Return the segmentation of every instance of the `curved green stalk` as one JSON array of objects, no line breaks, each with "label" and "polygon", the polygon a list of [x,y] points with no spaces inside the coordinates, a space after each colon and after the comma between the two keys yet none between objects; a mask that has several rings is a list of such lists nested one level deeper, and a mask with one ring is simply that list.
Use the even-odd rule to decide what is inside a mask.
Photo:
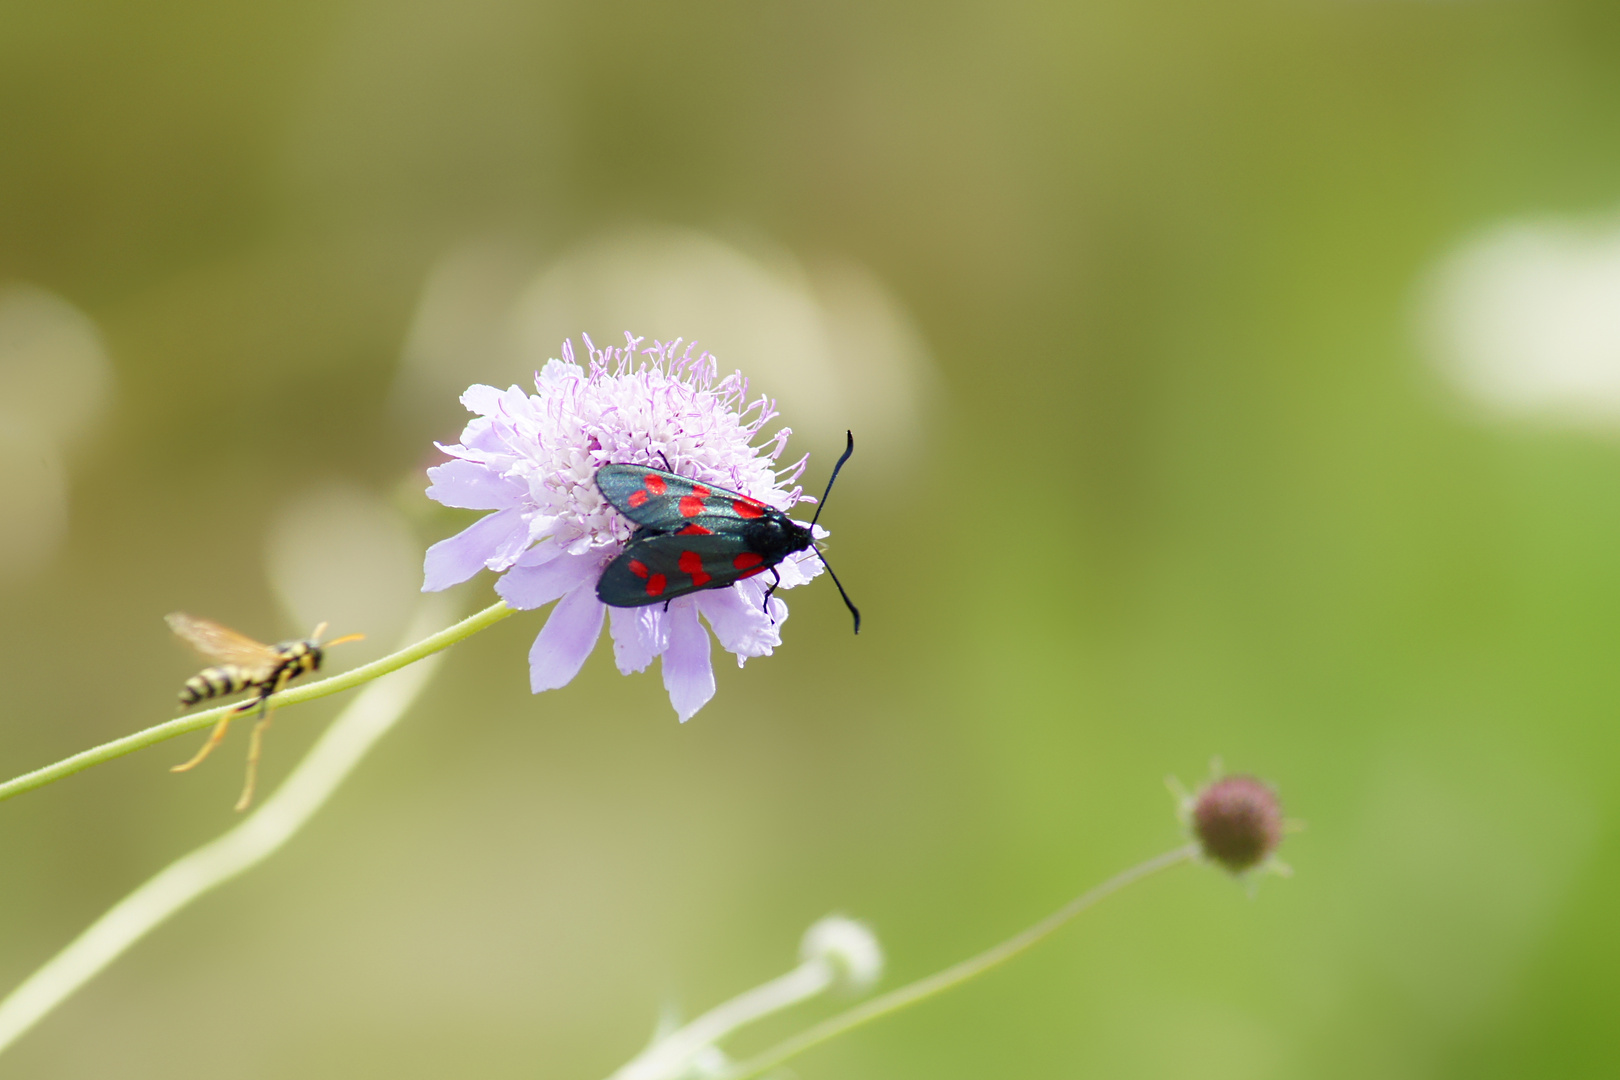
[{"label": "curved green stalk", "polygon": [[1025,951],[1104,898],[1141,879],[1197,856],[1197,845],[1189,845],[1165,853],[1125,871],[1083,893],[1061,909],[1018,934],[965,961],[873,999],[818,1024],[768,1050],[720,1073],[722,1080],[749,1080],[766,1072],[790,1058],[864,1024],[903,1009],[955,987],[1003,963]]},{"label": "curved green stalk", "polygon": [[[502,600],[468,618],[385,657],[343,673],[273,695],[269,700],[273,707],[283,707],[321,698],[366,683],[438,652],[486,628],[514,613]],[[208,727],[237,705],[230,704],[182,716],[76,754],[0,784],[0,801],[42,787],[66,776],[172,738]]]},{"label": "curved green stalk", "polygon": [[[427,683],[439,660],[435,657],[396,679],[371,685],[348,705],[269,799],[231,830],[175,861],[124,898],[0,1001],[0,1053],[5,1050],[39,1021],[153,929],[201,895],[266,860],[307,823],[377,742],[405,713]],[[412,636],[439,622],[451,610],[444,597],[429,597],[411,627]],[[419,649],[440,634],[410,648]]]}]

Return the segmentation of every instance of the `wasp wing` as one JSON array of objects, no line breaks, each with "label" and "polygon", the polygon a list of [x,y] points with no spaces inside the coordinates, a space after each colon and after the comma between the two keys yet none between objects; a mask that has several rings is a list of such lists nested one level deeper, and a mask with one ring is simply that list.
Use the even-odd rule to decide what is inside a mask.
[{"label": "wasp wing", "polygon": [[758,519],[773,511],[763,503],[736,492],[663,470],[628,464],[609,464],[598,469],[595,478],[599,490],[613,506],[643,530],[653,533],[676,533],[684,530],[691,534],[736,532],[747,521]]},{"label": "wasp wing", "polygon": [[774,562],[749,549],[739,537],[716,534],[676,534],[650,535],[632,543],[604,569],[597,586],[598,599],[612,607],[635,607],[658,603],[701,590],[722,588],[770,569]]},{"label": "wasp wing", "polygon": [[235,664],[251,677],[266,677],[281,660],[281,656],[273,647],[257,641],[212,621],[182,613],[172,613],[165,618],[172,630],[203,657],[213,662]]}]

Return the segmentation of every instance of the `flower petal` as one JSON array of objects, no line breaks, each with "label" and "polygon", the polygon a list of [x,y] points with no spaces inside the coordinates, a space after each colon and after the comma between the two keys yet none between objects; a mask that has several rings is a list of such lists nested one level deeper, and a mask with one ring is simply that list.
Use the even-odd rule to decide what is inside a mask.
[{"label": "flower petal", "polygon": [[662,670],[664,684],[681,722],[685,722],[708,702],[715,694],[715,681],[710,659],[710,645],[708,633],[699,622],[697,605],[676,601],[665,615],[669,644],[662,657]]},{"label": "flower petal", "polygon": [[[521,610],[537,608],[563,596],[587,581],[593,586],[599,576],[600,558],[595,556],[580,556],[561,554],[538,565],[517,565],[508,570],[496,583],[495,592],[511,606]],[[542,543],[541,548],[555,546]]]},{"label": "flower petal", "polygon": [[600,636],[605,608],[595,595],[594,582],[588,581],[577,586],[559,601],[533,644],[529,656],[532,693],[563,687],[575,677]]},{"label": "flower petal", "polygon": [[538,543],[525,551],[514,561],[513,565],[519,567],[537,567],[565,554],[564,549],[556,543]]},{"label": "flower petal", "polygon": [[497,402],[502,392],[499,388],[485,384],[472,384],[460,397],[460,402],[468,411],[487,416],[495,411]]},{"label": "flower petal", "polygon": [[536,375],[537,387],[543,391],[550,389],[555,385],[571,379],[577,380],[585,377],[585,370],[579,364],[551,358]]},{"label": "flower petal", "polygon": [[428,549],[424,562],[424,584],[421,591],[439,591],[468,580],[500,552],[527,537],[528,528],[518,507],[512,507],[489,514],[454,536],[433,545]]},{"label": "flower petal", "polygon": [[661,606],[650,605],[636,608],[609,607],[610,629],[614,644],[615,661],[622,674],[644,671],[654,659],[668,647],[666,624]]},{"label": "flower petal", "polygon": [[[570,344],[537,374],[532,393],[521,387],[471,386],[461,400],[472,413],[457,445],[439,445],[448,457],[430,471],[430,496],[446,505],[496,511],[461,534],[433,547],[425,564],[426,588],[441,589],[475,575],[480,565],[501,575],[496,592],[517,609],[556,603],[531,655],[532,681],[537,691],[571,681],[602,629],[603,607],[593,595],[598,573],[633,537],[632,524],[603,498],[593,478],[605,462],[656,465],[733,490],[785,511],[800,499],[799,466],[776,468],[788,428],[766,438],[763,428],[776,416],[769,397],[751,400],[741,372],[719,378],[716,359],[681,342],[651,342],[627,335],[624,347],[602,349],[587,341],[589,363],[576,363]],[[740,587],[612,613],[615,662],[624,672],[643,670],[662,655],[666,690],[683,721],[699,710],[715,693],[710,630],[740,660],[770,653],[778,644],[786,607],[779,598],[762,605],[767,581],[753,578]],[[812,551],[779,566],[783,590],[809,580],[823,569]]]},{"label": "flower petal", "polygon": [[426,492],[427,496],[446,506],[469,509],[498,510],[516,505],[527,492],[525,485],[503,477],[486,466],[469,461],[455,459],[427,470],[431,483]]},{"label": "flower petal", "polygon": [[747,657],[769,655],[781,642],[779,626],[764,609],[759,589],[732,588],[702,592],[696,597],[698,605],[722,647],[738,657],[739,667]]},{"label": "flower petal", "polygon": [[778,589],[789,589],[806,583],[822,573],[825,566],[817,551],[812,550],[791,555],[776,567],[781,583]]}]

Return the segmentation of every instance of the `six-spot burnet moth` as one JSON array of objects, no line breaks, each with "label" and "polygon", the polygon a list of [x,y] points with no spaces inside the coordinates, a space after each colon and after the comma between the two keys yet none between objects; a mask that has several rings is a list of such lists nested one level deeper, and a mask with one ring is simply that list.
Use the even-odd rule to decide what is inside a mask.
[{"label": "six-spot burnet moth", "polygon": [[853,451],[853,435],[847,432],[848,445],[834,467],[824,495],[809,526],[799,524],[780,511],[744,495],[665,470],[630,464],[608,464],[598,469],[594,480],[606,500],[638,526],[624,551],[605,567],[597,586],[597,596],[606,606],[635,607],[659,603],[704,589],[719,589],[770,570],[776,579],[765,593],[766,602],[781,580],[774,567],[793,553],[814,548],[828,570],[854,618],[855,633],[860,631],[860,615],[815,543],[812,531],[838,473]]}]

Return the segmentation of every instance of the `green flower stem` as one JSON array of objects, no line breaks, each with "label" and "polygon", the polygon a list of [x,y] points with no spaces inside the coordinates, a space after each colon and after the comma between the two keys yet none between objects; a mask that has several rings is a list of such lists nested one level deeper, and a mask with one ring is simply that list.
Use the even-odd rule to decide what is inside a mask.
[{"label": "green flower stem", "polygon": [[[0,1001],[0,1051],[4,1051],[33,1026],[150,931],[203,894],[267,859],[307,823],[374,745],[402,717],[429,680],[440,659],[435,657],[396,678],[370,685],[344,709],[276,791],[253,812],[226,833],[176,860],[120,901]],[[410,628],[410,638],[441,622],[452,610],[445,597],[427,597]],[[434,650],[425,646],[492,614],[494,608],[397,654],[390,661],[414,652],[413,660],[428,657]],[[399,659],[388,671],[410,662]],[[439,650],[457,637],[438,643]],[[347,679],[365,668],[338,678]]]},{"label": "green flower stem", "polygon": [[[270,699],[272,707],[283,707],[321,698],[358,686],[430,656],[515,613],[502,600],[452,626],[385,657],[343,673],[273,695]],[[172,738],[207,727],[236,706],[232,704],[185,715],[79,753],[0,784],[0,801],[38,788],[72,774]]]},{"label": "green flower stem", "polygon": [[969,959],[855,1007],[818,1024],[755,1057],[733,1066],[721,1074],[724,1080],[750,1080],[805,1051],[867,1023],[896,1012],[951,989],[994,968],[1032,947],[1086,910],[1121,889],[1158,872],[1196,857],[1197,845],[1188,845],[1165,853],[1125,871],[1081,894],[1060,910],[1018,934]]}]

